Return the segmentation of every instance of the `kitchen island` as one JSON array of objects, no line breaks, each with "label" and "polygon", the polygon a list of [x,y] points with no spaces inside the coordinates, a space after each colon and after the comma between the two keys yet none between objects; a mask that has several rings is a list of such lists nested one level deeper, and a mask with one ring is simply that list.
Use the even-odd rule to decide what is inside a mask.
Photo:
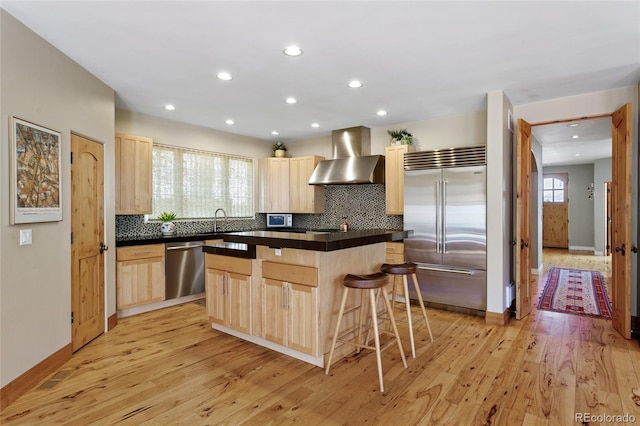
[{"label": "kitchen island", "polygon": [[[329,351],[339,308],[343,277],[348,273],[364,274],[378,271],[386,256],[386,242],[399,241],[408,236],[408,231],[392,230],[354,230],[345,232],[314,232],[304,233],[261,231],[230,232],[218,235],[227,243],[242,243],[246,247],[255,246],[255,259],[244,256],[234,256],[228,245],[220,244],[205,245],[207,314],[213,328],[321,367],[325,366],[325,357]],[[347,314],[343,317],[341,334],[348,333],[355,328],[358,319],[356,307],[360,305],[360,299],[353,292],[348,300]],[[334,361],[353,349],[348,344],[336,348]]]}]

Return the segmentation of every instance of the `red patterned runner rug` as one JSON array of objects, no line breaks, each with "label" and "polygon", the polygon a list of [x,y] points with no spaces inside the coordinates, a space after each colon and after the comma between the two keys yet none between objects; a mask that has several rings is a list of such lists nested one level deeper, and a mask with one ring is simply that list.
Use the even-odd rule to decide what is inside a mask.
[{"label": "red patterned runner rug", "polygon": [[596,271],[590,271],[552,267],[549,272],[548,278],[538,303],[538,309],[558,312],[590,316],[611,319],[611,306],[602,275]]}]

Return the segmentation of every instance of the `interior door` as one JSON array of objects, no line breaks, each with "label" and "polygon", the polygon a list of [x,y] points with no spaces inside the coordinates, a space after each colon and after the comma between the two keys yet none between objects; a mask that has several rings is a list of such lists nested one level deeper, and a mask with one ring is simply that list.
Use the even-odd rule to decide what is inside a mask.
[{"label": "interior door", "polygon": [[631,312],[630,308],[631,290],[630,284],[631,278],[631,172],[632,142],[631,138],[632,118],[632,105],[628,103],[613,113],[612,118],[612,233],[613,252],[612,261],[612,302],[613,306],[612,319],[613,327],[628,340],[631,336]]},{"label": "interior door", "polygon": [[72,160],[71,169],[71,227],[73,238],[71,246],[72,262],[72,327],[72,344],[74,352],[96,337],[104,331],[105,312],[104,307],[104,211],[103,207],[104,193],[104,154],[103,145],[72,134],[71,139]]},{"label": "interior door", "polygon": [[516,318],[521,319],[525,317],[531,312],[532,306],[531,300],[530,233],[530,226],[531,214],[530,209],[531,187],[531,125],[520,118],[518,122],[516,157],[517,170],[516,177],[516,244],[520,247],[516,251]]},{"label": "interior door", "polygon": [[568,187],[569,181],[567,172],[557,174],[545,174],[543,181],[543,247],[568,248]]}]

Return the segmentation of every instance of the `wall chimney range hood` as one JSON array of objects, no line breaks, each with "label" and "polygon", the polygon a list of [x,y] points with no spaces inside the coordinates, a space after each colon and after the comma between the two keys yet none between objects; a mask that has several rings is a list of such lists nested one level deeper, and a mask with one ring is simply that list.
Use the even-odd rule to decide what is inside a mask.
[{"label": "wall chimney range hood", "polygon": [[334,185],[384,183],[384,163],[385,157],[381,155],[371,155],[370,129],[363,126],[349,128],[332,131],[332,145],[333,159],[319,162],[309,181],[309,185]]}]

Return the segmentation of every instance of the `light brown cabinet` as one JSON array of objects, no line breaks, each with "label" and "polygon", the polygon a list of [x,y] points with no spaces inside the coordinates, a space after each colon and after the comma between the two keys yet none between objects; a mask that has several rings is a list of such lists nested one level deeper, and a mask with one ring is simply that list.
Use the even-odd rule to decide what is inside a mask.
[{"label": "light brown cabinet", "polygon": [[115,138],[116,193],[116,214],[147,214],[151,213],[152,154],[153,142],[151,138],[116,133]]},{"label": "light brown cabinet", "polygon": [[315,356],[319,356],[318,343],[318,275],[317,268],[264,261],[262,265],[262,272],[264,280],[264,338],[273,342],[300,352]]},{"label": "light brown cabinet", "polygon": [[[405,262],[404,255],[404,244],[401,242],[386,242],[386,255],[385,262],[389,264],[401,264]],[[398,280],[398,284],[396,287],[396,293],[401,296],[404,295],[404,291],[402,283],[402,277],[395,275],[389,275],[389,284],[393,284],[394,280]]]},{"label": "light brown cabinet", "polygon": [[393,215],[402,215],[404,212],[404,153],[415,150],[414,146],[406,145],[398,145],[396,146],[389,146],[385,147],[385,177],[386,209],[386,214]]},{"label": "light brown cabinet", "polygon": [[116,281],[117,295],[116,306],[118,310],[165,300],[165,276],[164,272],[165,252],[165,244],[155,244],[116,248]]},{"label": "light brown cabinet", "polygon": [[290,165],[290,158],[280,158],[270,157],[264,158],[258,160],[258,184],[259,190],[258,211],[262,213],[288,213],[290,208],[289,197],[290,173],[289,169]]},{"label": "light brown cabinet", "polygon": [[315,185],[309,185],[308,182],[318,163],[324,159],[324,157],[318,156],[307,156],[303,157],[295,157],[290,159],[290,190],[290,213],[323,213],[325,205],[324,200],[324,187]]},{"label": "light brown cabinet", "polygon": [[211,254],[206,254],[205,260],[206,268],[206,298],[207,314],[210,321],[247,334],[251,334],[251,260]]},{"label": "light brown cabinet", "polygon": [[307,156],[305,157],[283,158],[268,157],[260,159],[258,163],[258,182],[259,190],[258,211],[262,213],[324,213],[324,187],[309,185],[308,181],[316,166],[325,157],[317,156]]}]

